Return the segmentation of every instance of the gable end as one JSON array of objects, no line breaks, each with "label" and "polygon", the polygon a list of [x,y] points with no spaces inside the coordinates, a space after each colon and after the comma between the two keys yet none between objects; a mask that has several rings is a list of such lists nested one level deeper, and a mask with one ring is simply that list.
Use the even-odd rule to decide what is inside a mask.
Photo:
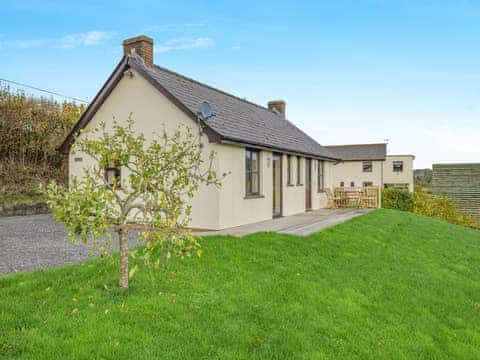
[{"label": "gable end", "polygon": [[[131,68],[137,72],[152,85],[179,108],[183,112],[195,122],[199,121],[198,116],[187,108],[167,90],[155,81],[142,67],[138,66],[136,62],[131,60],[128,56],[124,56],[95,97],[73,128],[64,141],[57,150],[64,154],[68,154],[72,145],[80,131],[86,127],[100,107],[105,101],[122,78],[125,71]],[[210,142],[218,142],[222,139],[220,135],[202,122],[202,126],[204,127],[204,131]]]}]

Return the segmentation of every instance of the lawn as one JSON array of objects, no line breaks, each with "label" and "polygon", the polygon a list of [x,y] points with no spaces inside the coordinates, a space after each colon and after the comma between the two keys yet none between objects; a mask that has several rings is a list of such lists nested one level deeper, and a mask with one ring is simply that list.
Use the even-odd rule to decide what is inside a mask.
[{"label": "lawn", "polygon": [[201,258],[172,261],[167,269],[159,272],[140,271],[133,277],[129,291],[117,290],[117,267],[113,260],[94,259],[79,265],[0,278],[0,358],[56,359],[69,358],[142,359],[169,358],[173,359],[228,358],[236,359],[333,358],[436,358],[480,358],[480,231],[460,227],[429,218],[391,210],[378,210],[308,237],[262,233],[240,238],[222,236],[202,239],[204,253]]}]

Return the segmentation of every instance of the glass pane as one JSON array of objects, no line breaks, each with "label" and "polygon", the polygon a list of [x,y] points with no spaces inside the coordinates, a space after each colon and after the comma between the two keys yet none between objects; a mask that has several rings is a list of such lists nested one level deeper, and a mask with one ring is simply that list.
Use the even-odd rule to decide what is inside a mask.
[{"label": "glass pane", "polygon": [[302,183],[301,168],[301,162],[300,157],[297,157],[297,184],[301,184]]},{"label": "glass pane", "polygon": [[109,185],[113,185],[114,180],[115,176],[115,172],[114,169],[110,169],[112,168],[108,169],[107,168],[106,174],[106,178],[107,182]]},{"label": "glass pane", "polygon": [[318,191],[322,191],[323,189],[323,161],[318,160],[318,167],[317,171],[318,177]]},{"label": "glass pane", "polygon": [[402,171],[403,169],[403,161],[394,161],[393,164],[393,170],[396,171]]},{"label": "glass pane", "polygon": [[259,193],[259,175],[257,171],[256,173],[252,172],[251,181],[251,193]]},{"label": "glass pane", "polygon": [[310,187],[311,177],[311,163],[310,159],[305,159],[305,183],[308,189]]},{"label": "glass pane", "polygon": [[291,157],[289,154],[287,157],[287,183],[290,184],[291,184]]},{"label": "glass pane", "polygon": [[258,153],[256,152],[252,152],[251,155],[252,155],[251,166],[252,171],[258,171]]},{"label": "glass pane", "polygon": [[246,174],[246,194],[252,193],[251,192],[251,179],[250,174],[248,171]]},{"label": "glass pane", "polygon": [[111,186],[113,185],[120,186],[121,182],[121,172],[120,168],[116,168],[110,167],[105,169],[105,177],[107,184]]},{"label": "glass pane", "polygon": [[273,159],[273,215],[281,215],[281,157],[275,155]]}]

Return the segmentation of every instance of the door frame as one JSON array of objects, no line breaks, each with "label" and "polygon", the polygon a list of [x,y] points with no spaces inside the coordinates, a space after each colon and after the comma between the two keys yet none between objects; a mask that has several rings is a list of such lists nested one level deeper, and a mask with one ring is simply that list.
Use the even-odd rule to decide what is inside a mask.
[{"label": "door frame", "polygon": [[[284,216],[283,215],[283,154],[274,152],[273,154],[272,152],[272,218],[276,218]],[[279,209],[280,209],[279,213],[274,213],[273,206],[273,202],[275,198],[275,174],[274,176],[275,170],[275,156],[279,156],[280,172],[279,170],[280,178],[279,180],[280,184],[280,189],[279,187],[280,195],[280,202]]]},{"label": "door frame", "polygon": [[312,209],[312,159],[308,158],[305,158],[305,210],[307,211],[311,211]]}]

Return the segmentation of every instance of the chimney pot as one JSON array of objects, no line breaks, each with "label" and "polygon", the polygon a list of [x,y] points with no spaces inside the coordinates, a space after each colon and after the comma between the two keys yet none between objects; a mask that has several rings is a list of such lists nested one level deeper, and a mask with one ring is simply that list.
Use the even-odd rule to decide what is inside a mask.
[{"label": "chimney pot", "polygon": [[144,61],[147,66],[153,66],[153,39],[149,37],[144,35],[140,35],[132,38],[126,39],[123,42],[124,55],[127,56],[131,54],[132,49],[135,49],[135,51]]},{"label": "chimney pot", "polygon": [[272,111],[274,109],[280,113],[284,116],[286,115],[286,102],[283,100],[273,100],[268,102],[268,109]]}]

